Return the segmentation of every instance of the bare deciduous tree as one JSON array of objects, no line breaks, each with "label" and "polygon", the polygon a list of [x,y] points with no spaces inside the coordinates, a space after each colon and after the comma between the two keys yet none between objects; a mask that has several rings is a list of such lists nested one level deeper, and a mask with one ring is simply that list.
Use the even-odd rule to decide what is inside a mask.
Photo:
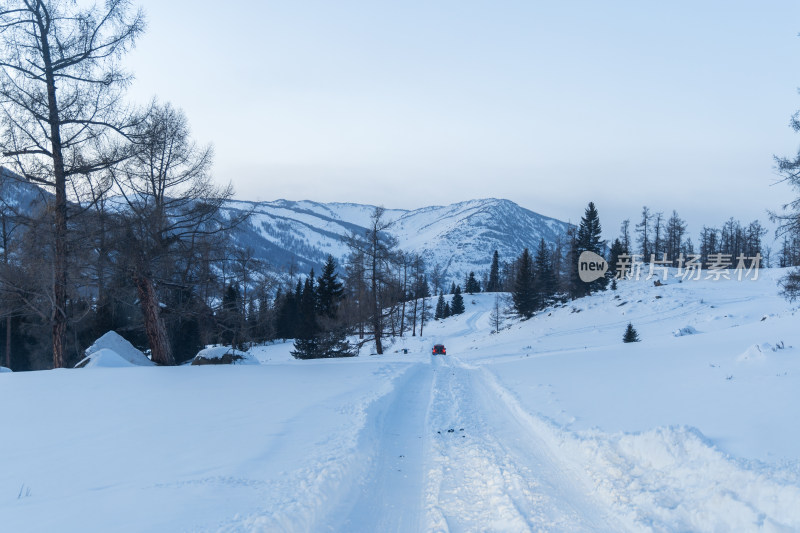
[{"label": "bare deciduous tree", "polygon": [[212,182],[209,172],[212,162],[211,147],[198,147],[191,139],[185,115],[168,104],[162,105],[154,103],[131,137],[133,141],[133,155],[111,171],[124,202],[119,214],[125,220],[124,239],[124,262],[136,286],[153,361],[170,366],[175,363],[161,312],[158,285],[187,283],[191,272],[196,268],[197,251],[210,238],[218,236],[231,226],[220,222],[219,213],[223,204],[232,194],[231,186],[219,187]]},{"label": "bare deciduous tree", "polygon": [[369,226],[364,235],[352,235],[346,240],[354,256],[363,256],[366,277],[369,284],[370,324],[377,354],[383,354],[383,346],[382,341],[384,325],[384,311],[390,302],[387,287],[390,282],[391,265],[397,243],[396,239],[386,233],[392,222],[385,220],[385,209],[377,206],[371,217]]},{"label": "bare deciduous tree", "polygon": [[123,154],[115,147],[129,124],[120,104],[121,93],[130,78],[118,66],[119,57],[131,47],[145,27],[142,11],[133,12],[127,0],[108,0],[102,8],[95,6],[84,8],[73,2],[54,0],[10,0],[0,10],[0,98],[2,102],[2,130],[0,147],[7,162],[26,179],[54,190],[55,198],[52,212],[54,236],[52,307],[51,320],[54,367],[63,367],[67,325],[68,217],[68,183],[85,178],[117,161]]}]

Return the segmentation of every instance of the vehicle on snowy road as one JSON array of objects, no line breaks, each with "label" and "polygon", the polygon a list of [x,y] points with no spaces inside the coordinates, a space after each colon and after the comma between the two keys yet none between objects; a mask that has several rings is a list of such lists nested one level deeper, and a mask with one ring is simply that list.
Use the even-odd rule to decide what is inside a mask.
[{"label": "vehicle on snowy road", "polygon": [[444,345],[440,344],[435,344],[432,350],[432,355],[446,355],[446,350]]}]

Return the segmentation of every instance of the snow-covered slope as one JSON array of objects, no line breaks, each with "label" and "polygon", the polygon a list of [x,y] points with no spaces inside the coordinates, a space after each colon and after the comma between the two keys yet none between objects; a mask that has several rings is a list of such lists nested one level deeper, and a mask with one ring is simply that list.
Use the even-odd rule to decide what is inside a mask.
[{"label": "snow-covered slope", "polygon": [[[400,249],[421,254],[430,268],[438,264],[448,279],[460,281],[472,270],[479,275],[488,270],[493,251],[497,249],[504,260],[512,260],[525,247],[534,248],[543,237],[549,244],[567,231],[568,224],[530,211],[508,200],[482,199],[441,206],[427,207],[411,211],[386,209],[385,219],[393,222],[387,233],[397,238]],[[294,202],[280,200],[272,202],[229,202],[229,209],[253,212],[250,223],[239,230],[237,237],[241,245],[251,247],[257,256],[283,268],[293,261],[302,270],[321,265],[328,253],[341,260],[347,252],[341,238],[353,232],[364,234],[375,206],[341,203]]]},{"label": "snow-covered slope", "polygon": [[[550,244],[566,232],[569,224],[530,211],[509,200],[481,199],[462,202],[446,206],[433,206],[413,210],[385,209],[385,220],[393,222],[387,233],[397,238],[400,250],[423,255],[429,270],[438,264],[445,280],[461,282],[471,270],[479,276],[488,271],[493,251],[497,249],[503,261],[513,260],[526,247],[535,248],[543,237]],[[249,221],[236,229],[232,238],[239,247],[252,249],[255,257],[264,261],[278,271],[286,271],[292,264],[297,272],[306,273],[313,267],[318,271],[329,253],[342,263],[348,251],[342,239],[349,234],[364,234],[376,206],[347,203],[326,203],[280,200],[268,202],[249,202],[236,200],[226,203],[228,214],[252,213]],[[0,166],[0,195],[5,204],[22,211],[32,211],[51,195],[35,185],[15,179],[8,179],[12,174]],[[112,198],[109,204],[113,209],[120,206]]]},{"label": "snow-covered slope", "polygon": [[[759,281],[705,280],[656,287],[649,281],[619,283],[619,288],[547,310],[526,321],[505,317],[499,333],[492,333],[493,294],[465,295],[465,314],[426,324],[424,334],[396,339],[382,356],[371,356],[368,344],[358,358],[300,361],[290,358],[291,343],[277,343],[250,351],[262,365],[110,368],[102,371],[65,370],[0,374],[3,440],[0,446],[0,511],[3,531],[555,531],[718,532],[800,531],[800,342],[796,308],[779,297],[776,282],[782,271],[761,271]],[[628,321],[638,330],[643,341],[626,345],[620,341]],[[434,343],[446,344],[448,356],[431,356]]]},{"label": "snow-covered slope", "polygon": [[24,213],[32,211],[35,207],[52,198],[52,194],[39,187],[30,183],[26,182],[19,176],[5,167],[0,166],[0,202],[2,202],[2,207],[7,208],[13,211],[19,211]]}]

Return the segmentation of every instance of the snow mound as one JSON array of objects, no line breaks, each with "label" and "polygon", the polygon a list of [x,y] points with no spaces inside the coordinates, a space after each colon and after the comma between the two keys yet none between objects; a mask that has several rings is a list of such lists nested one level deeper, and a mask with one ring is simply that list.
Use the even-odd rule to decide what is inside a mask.
[{"label": "snow mound", "polygon": [[12,372],[12,370],[6,367],[4,367],[0,366],[0,373],[8,373]]},{"label": "snow mound", "polygon": [[700,333],[693,327],[688,325],[684,327],[674,331],[673,334],[674,337],[678,337],[690,335],[694,335]]},{"label": "snow mound", "polygon": [[222,364],[243,365],[260,365],[259,361],[252,355],[226,346],[204,348],[192,360],[192,365],[218,365]]},{"label": "snow mound", "polygon": [[91,361],[99,351],[104,349],[112,351],[132,366],[152,366],[156,364],[151,361],[139,350],[117,333],[113,331],[109,331],[98,339],[85,351],[86,357],[76,365],[76,368],[89,367]]},{"label": "snow mound", "polygon": [[768,468],[752,469],[744,468],[714,447],[697,429],[688,427],[660,427],[643,433],[609,435],[587,432],[579,442],[583,453],[591,458],[591,470],[599,495],[618,508],[627,510],[628,517],[636,526],[655,531],[796,531],[800,524],[800,508],[793,504],[800,496],[800,488],[770,479]]},{"label": "snow mound", "polygon": [[737,357],[737,362],[758,361],[766,361],[767,353],[777,351],[778,348],[767,342],[759,344],[755,344],[751,346],[744,352]]},{"label": "snow mound", "polygon": [[105,348],[101,348],[92,354],[87,363],[82,368],[122,368],[139,366],[128,361],[115,351]]},{"label": "snow mound", "polygon": [[697,429],[689,427],[660,427],[642,433],[607,435],[597,432],[587,432],[578,442],[582,452],[592,459],[592,473],[599,495],[624,512],[633,523],[646,530],[667,531],[797,531],[800,526],[800,508],[795,504],[800,496],[800,488],[771,479],[769,468],[754,469],[744,468],[714,447]]}]

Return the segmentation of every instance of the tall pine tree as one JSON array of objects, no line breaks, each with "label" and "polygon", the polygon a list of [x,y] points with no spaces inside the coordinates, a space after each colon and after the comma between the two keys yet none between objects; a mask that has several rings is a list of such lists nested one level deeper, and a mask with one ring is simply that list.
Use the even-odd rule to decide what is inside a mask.
[{"label": "tall pine tree", "polygon": [[[601,256],[605,256],[605,248],[606,242],[602,238],[602,230],[598,212],[593,202],[590,202],[587,207],[579,225],[577,239],[578,256],[585,251],[593,252]],[[590,283],[584,283],[580,285],[578,291],[579,295],[585,295],[595,291],[605,289],[608,280],[604,276]],[[573,268],[577,269],[577,262]]]},{"label": "tall pine tree", "polygon": [[455,289],[453,299],[452,297],[451,312],[452,315],[457,315],[461,314],[465,312],[465,307],[462,294],[460,284]]},{"label": "tall pine tree", "polygon": [[488,280],[488,283],[484,290],[487,292],[499,292],[501,289],[500,275],[499,262],[499,255],[496,249],[493,254]]},{"label": "tall pine tree", "polygon": [[552,264],[550,251],[547,246],[543,238],[541,238],[534,262],[534,285],[537,295],[538,304],[545,307],[547,301],[555,295],[557,289],[555,273]]},{"label": "tall pine tree", "polygon": [[620,256],[627,254],[627,253],[621,240],[617,237],[612,244],[610,251],[608,264],[609,268],[606,276],[610,279],[616,279],[619,261]]},{"label": "tall pine tree", "polygon": [[335,319],[337,314],[339,303],[343,297],[344,293],[343,284],[338,278],[336,271],[336,263],[332,255],[328,255],[326,263],[323,269],[322,274],[318,279],[317,286],[317,300],[318,312],[320,315],[329,319]]},{"label": "tall pine tree", "polygon": [[480,293],[481,291],[480,284],[477,280],[474,272],[470,272],[466,280],[465,287],[465,291],[470,294]]},{"label": "tall pine tree", "polygon": [[434,318],[437,320],[445,317],[445,302],[444,295],[440,293],[435,310]]},{"label": "tall pine tree", "polygon": [[526,247],[517,262],[518,263],[515,282],[512,297],[515,311],[520,315],[526,318],[530,318],[537,309],[537,303],[536,292],[534,286],[534,274],[533,263],[528,249]]}]

